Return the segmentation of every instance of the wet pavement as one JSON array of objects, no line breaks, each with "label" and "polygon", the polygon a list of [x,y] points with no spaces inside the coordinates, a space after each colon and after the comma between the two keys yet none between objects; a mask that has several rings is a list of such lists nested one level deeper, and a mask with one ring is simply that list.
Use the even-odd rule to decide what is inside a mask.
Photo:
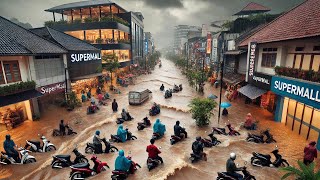
[{"label": "wet pavement", "polygon": [[[234,152],[238,154],[237,162],[242,166],[245,161],[250,161],[252,151],[268,154],[278,145],[282,156],[295,166],[296,159],[302,159],[304,146],[307,142],[280,123],[275,123],[271,113],[253,105],[244,105],[244,99],[238,99],[232,102],[228,117],[222,117],[219,126],[217,122],[217,107],[214,111],[210,126],[198,128],[188,111],[188,104],[191,99],[198,96],[202,96],[189,86],[186,79],[170,61],[162,60],[162,68],[156,67],[152,74],[139,76],[134,84],[126,88],[120,87],[122,94],[111,94],[111,98],[118,99],[119,109],[126,108],[135,119],[123,124],[139,139],[123,143],[114,143],[117,148],[125,150],[126,156],[131,150],[132,159],[142,166],[134,175],[130,175],[129,179],[139,180],[144,179],[167,179],[171,180],[182,179],[214,179],[219,171],[225,171],[225,164],[230,152]],[[120,112],[116,113],[111,113],[111,105],[109,101],[107,106],[101,106],[101,110],[91,115],[86,115],[86,105],[71,112],[55,107],[49,107],[40,121],[28,121],[9,132],[18,145],[25,146],[25,139],[36,139],[38,134],[44,134],[58,149],[53,153],[30,153],[38,159],[35,164],[21,165],[12,165],[6,166],[0,165],[0,178],[15,179],[69,179],[70,168],[58,170],[51,168],[50,163],[54,154],[70,154],[77,143],[79,151],[83,152],[87,142],[91,142],[94,133],[98,128],[106,138],[110,139],[110,134],[115,134],[117,129],[116,118],[120,116]],[[188,158],[191,152],[191,145],[197,135],[205,136],[210,131],[212,126],[218,126],[222,127],[229,121],[238,129],[249,111],[259,122],[260,129],[270,128],[277,142],[276,144],[254,144],[245,142],[247,131],[240,130],[241,135],[237,137],[215,136],[223,143],[217,147],[205,148],[208,158],[208,162],[202,161],[191,164]],[[167,131],[164,137],[155,143],[162,151],[161,156],[164,160],[164,164],[149,172],[146,166],[146,154],[145,149],[152,135],[152,128],[147,128],[142,131],[137,130],[137,125],[147,114],[154,101],[161,105],[161,113],[150,118],[153,124],[158,117],[166,125]],[[128,91],[133,90],[143,90],[147,88],[153,92],[152,98],[140,106],[128,106]],[[253,167],[248,164],[248,171],[258,179],[280,179],[282,173],[274,168],[263,168]],[[65,119],[78,134],[73,136],[63,137],[51,137],[52,129],[58,127],[60,119]],[[172,146],[169,141],[176,120],[179,120],[188,132],[188,138]],[[114,163],[117,153],[97,155],[99,159],[109,164],[110,169],[89,179],[110,179],[111,172],[114,168]],[[163,93],[159,89],[160,85],[164,84],[165,88],[172,88],[174,84],[183,84],[183,91],[173,94],[173,98],[165,99]],[[218,89],[206,84],[204,98],[212,93],[219,96]],[[0,132],[0,142],[4,141],[4,136],[7,132]],[[3,148],[1,143],[0,147],[1,151]],[[87,155],[88,160],[91,155]]]}]

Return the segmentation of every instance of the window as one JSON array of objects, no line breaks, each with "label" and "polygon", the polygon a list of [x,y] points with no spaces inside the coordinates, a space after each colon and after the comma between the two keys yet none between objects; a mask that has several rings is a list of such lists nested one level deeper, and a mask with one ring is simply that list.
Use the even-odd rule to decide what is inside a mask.
[{"label": "window", "polygon": [[3,72],[1,64],[1,61],[0,63],[0,84],[5,84],[4,75],[3,77]]},{"label": "window", "polygon": [[18,61],[5,61],[3,62],[4,70],[7,82],[8,83],[14,82],[21,81],[21,77],[20,72],[19,65]]},{"label": "window", "polygon": [[266,67],[270,68],[275,67],[277,54],[277,48],[263,48],[262,59],[261,65],[262,67]]}]

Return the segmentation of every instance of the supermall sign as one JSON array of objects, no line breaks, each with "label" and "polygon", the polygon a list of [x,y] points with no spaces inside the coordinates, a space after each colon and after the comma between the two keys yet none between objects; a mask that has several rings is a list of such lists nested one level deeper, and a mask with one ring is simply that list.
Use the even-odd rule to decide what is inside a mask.
[{"label": "supermall sign", "polygon": [[72,63],[80,62],[85,61],[83,62],[88,61],[97,60],[101,60],[101,54],[99,53],[74,53],[70,55],[71,59],[70,57]]},{"label": "supermall sign", "polygon": [[284,78],[276,76],[273,76],[272,79],[271,85],[271,89],[274,93],[297,100],[298,101],[314,107],[315,108],[320,109],[320,84],[318,83],[310,83]]},{"label": "supermall sign", "polygon": [[248,54],[248,81],[249,81],[253,78],[255,65],[256,53],[257,43],[255,42],[250,42],[248,46],[249,51]]},{"label": "supermall sign", "polygon": [[38,88],[38,92],[39,90],[41,94],[45,95],[52,94],[60,92],[63,92],[65,89],[65,82],[59,82],[61,83],[50,84],[52,85],[43,86]]}]

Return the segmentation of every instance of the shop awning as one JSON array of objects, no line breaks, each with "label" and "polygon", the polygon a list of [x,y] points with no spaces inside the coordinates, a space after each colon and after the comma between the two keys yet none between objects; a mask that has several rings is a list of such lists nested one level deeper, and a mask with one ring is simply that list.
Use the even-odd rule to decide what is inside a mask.
[{"label": "shop awning", "polygon": [[82,76],[71,78],[72,81],[75,81],[85,79],[89,79],[95,77],[101,76],[104,74],[100,73],[94,73],[96,74],[91,74],[83,76]]},{"label": "shop awning", "polygon": [[241,50],[230,50],[232,51],[227,51],[223,54],[228,55],[238,55],[243,53],[247,51]]},{"label": "shop awning", "polygon": [[259,88],[249,84],[239,89],[238,91],[244,95],[251,99],[255,99],[263,94],[267,92],[268,91]]},{"label": "shop awning", "polygon": [[0,96],[0,107],[9,105],[28,100],[42,96],[42,94],[36,90],[32,89],[34,90],[30,90],[14,94],[5,96]]},{"label": "shop awning", "polygon": [[237,74],[225,74],[223,78],[223,81],[226,82],[231,85],[235,85],[245,80],[244,79],[242,76],[243,75]]}]

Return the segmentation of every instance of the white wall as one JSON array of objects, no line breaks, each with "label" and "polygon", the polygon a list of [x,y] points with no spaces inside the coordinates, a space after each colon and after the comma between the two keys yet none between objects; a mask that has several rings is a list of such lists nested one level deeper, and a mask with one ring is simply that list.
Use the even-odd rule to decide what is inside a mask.
[{"label": "white wall", "polygon": [[244,54],[239,55],[239,64],[238,73],[241,74],[246,74],[247,72],[247,53],[242,53]]},{"label": "white wall", "polygon": [[260,72],[271,75],[275,75],[274,67],[269,67],[271,68],[266,67],[262,67],[261,65],[262,59],[263,48],[277,48],[277,49],[276,66],[281,66],[281,59],[284,57],[286,57],[286,49],[282,46],[266,46],[264,45],[259,47],[259,52],[257,64],[255,65],[257,73],[258,72]]}]

